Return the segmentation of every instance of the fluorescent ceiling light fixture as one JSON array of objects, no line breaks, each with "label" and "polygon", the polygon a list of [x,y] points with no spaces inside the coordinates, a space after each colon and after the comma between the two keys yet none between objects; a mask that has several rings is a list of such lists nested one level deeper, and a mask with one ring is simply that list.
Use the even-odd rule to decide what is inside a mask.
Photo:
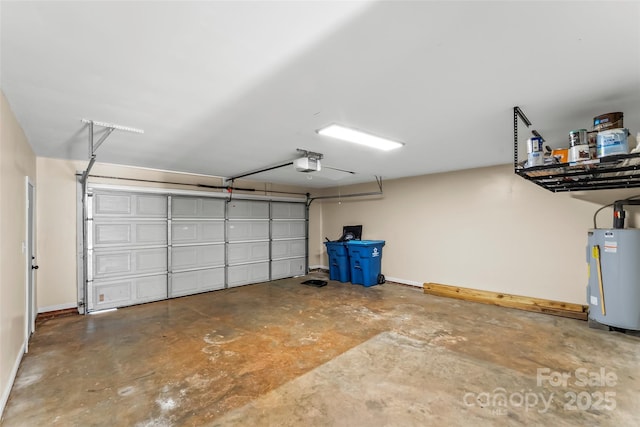
[{"label": "fluorescent ceiling light fixture", "polygon": [[350,128],[335,124],[332,124],[316,131],[318,134],[328,136],[346,141],[371,147],[386,151],[402,147],[405,143],[398,142],[383,138]]}]

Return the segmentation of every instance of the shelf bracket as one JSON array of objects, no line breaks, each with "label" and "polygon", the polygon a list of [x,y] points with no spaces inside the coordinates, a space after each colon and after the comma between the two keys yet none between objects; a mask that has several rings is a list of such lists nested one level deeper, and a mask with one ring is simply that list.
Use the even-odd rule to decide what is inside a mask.
[{"label": "shelf bracket", "polygon": [[518,164],[518,117],[522,120],[527,127],[531,127],[531,123],[519,106],[513,107],[514,129],[514,172],[518,171],[517,170]]},{"label": "shelf bracket", "polygon": [[[518,167],[518,118],[520,118],[524,124],[528,127],[532,126],[531,122],[524,113],[520,107],[516,106],[513,108],[514,114],[514,171],[517,171]],[[544,143],[546,141],[542,136],[537,130],[534,129],[530,132],[536,137],[541,138]]]}]

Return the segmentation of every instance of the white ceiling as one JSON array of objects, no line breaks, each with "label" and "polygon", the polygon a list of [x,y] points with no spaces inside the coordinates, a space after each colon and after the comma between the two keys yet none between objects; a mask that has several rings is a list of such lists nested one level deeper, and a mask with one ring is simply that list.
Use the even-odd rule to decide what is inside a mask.
[{"label": "white ceiling", "polygon": [[[323,165],[352,170],[357,174],[301,174],[286,168],[256,175],[252,179],[317,187],[371,181],[376,174],[388,179],[513,162],[513,105],[520,105],[551,146],[565,146],[568,130],[590,126],[593,116],[612,111],[624,111],[626,125],[634,134],[640,130],[640,2],[331,1],[99,2],[10,2],[1,1],[0,85],[38,156],[88,160],[85,118],[145,129],[144,135],[115,131],[98,151],[98,161],[229,177],[294,159],[298,147],[325,154]],[[405,147],[389,153],[353,146],[315,134],[315,130],[334,121],[405,142]]]}]

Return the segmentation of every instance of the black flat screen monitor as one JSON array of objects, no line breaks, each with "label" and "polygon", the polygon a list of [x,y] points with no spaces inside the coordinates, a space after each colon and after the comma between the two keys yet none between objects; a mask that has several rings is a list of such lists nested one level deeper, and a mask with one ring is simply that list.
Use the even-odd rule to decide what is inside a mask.
[{"label": "black flat screen monitor", "polygon": [[339,240],[337,240],[341,242],[351,240],[361,240],[362,232],[362,225],[350,225],[343,227],[343,233]]}]

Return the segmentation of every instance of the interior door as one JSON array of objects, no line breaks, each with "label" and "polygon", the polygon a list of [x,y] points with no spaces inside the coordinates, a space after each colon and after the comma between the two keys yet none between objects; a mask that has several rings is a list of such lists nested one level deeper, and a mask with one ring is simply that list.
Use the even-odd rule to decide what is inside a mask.
[{"label": "interior door", "polygon": [[35,321],[37,314],[35,284],[35,273],[38,268],[35,257],[34,214],[35,201],[34,194],[35,193],[33,184],[27,179],[26,187],[27,191],[27,216],[26,220],[27,224],[25,255],[27,258],[26,272],[27,282],[26,288],[27,301],[26,340],[28,349],[28,342],[31,335],[35,330]]}]

